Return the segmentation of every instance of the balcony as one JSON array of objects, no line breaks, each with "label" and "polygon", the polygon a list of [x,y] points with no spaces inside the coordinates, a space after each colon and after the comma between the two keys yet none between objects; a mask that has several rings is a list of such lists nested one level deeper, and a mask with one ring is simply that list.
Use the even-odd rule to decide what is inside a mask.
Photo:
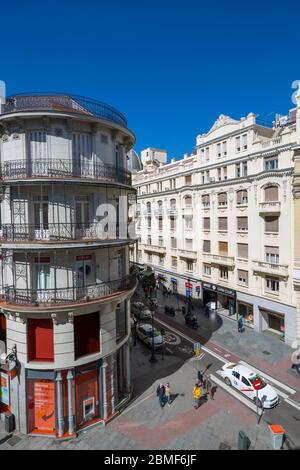
[{"label": "balcony", "polygon": [[288,278],[289,272],[289,266],[287,265],[283,265],[279,264],[253,260],[253,270],[254,274],[258,274],[269,275],[275,276],[283,278]]},{"label": "balcony", "polygon": [[20,160],[4,162],[1,166],[0,178],[5,181],[16,181],[26,179],[59,179],[63,180],[68,179],[74,180],[78,179],[116,183],[127,185],[131,185],[131,173],[124,169],[117,168],[112,165],[95,163],[82,161],[75,161],[63,159],[43,159],[39,160]]},{"label": "balcony", "polygon": [[281,202],[279,201],[271,201],[269,202],[264,202],[259,204],[259,213],[262,215],[279,215],[281,211]]},{"label": "balcony", "polygon": [[212,264],[212,265],[225,266],[232,268],[234,267],[235,263],[235,259],[236,258],[223,255],[218,255],[203,253],[203,261]]},{"label": "balcony", "polygon": [[190,259],[197,260],[198,253],[195,251],[187,249],[178,249],[179,256],[182,258],[186,259]]},{"label": "balcony", "polygon": [[144,251],[157,253],[161,254],[165,254],[166,252],[166,247],[157,245],[143,244],[142,246],[144,249]]},{"label": "balcony", "polygon": [[300,265],[296,265],[294,268],[293,273],[293,278],[294,286],[298,289],[300,289]]},{"label": "balcony", "polygon": [[7,303],[21,305],[43,306],[66,305],[74,303],[84,303],[111,296],[120,292],[133,289],[136,284],[136,274],[135,272],[120,279],[100,283],[83,287],[73,287],[50,289],[19,289],[12,286],[4,288],[3,298]]},{"label": "balcony", "polygon": [[177,216],[178,212],[176,207],[171,207],[171,208],[167,210],[168,216]]},{"label": "balcony", "polygon": [[127,128],[127,122],[124,116],[116,109],[105,103],[93,99],[71,94],[55,93],[46,94],[40,93],[29,93],[27,94],[21,94],[8,97],[6,103],[3,107],[2,114],[7,114],[32,111],[54,111],[66,113],[79,114],[87,116],[92,116],[109,121]]},{"label": "balcony", "polygon": [[[74,241],[97,241],[114,240],[119,239],[123,240],[128,238],[128,224],[121,224],[109,223],[105,224],[96,222],[90,224],[68,223],[50,223],[43,227],[39,227],[33,224],[3,224],[0,228],[0,240],[3,242],[43,242],[52,243]],[[133,234],[129,234],[131,238],[135,238]]]}]

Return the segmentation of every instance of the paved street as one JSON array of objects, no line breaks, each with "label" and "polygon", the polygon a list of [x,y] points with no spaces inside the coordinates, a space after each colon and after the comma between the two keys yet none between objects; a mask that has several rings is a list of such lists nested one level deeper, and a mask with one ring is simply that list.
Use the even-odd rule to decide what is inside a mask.
[{"label": "paved street", "polygon": [[[268,422],[283,424],[284,416],[288,417],[289,427],[289,436],[294,444],[300,445],[300,441],[297,435],[300,419],[300,412],[283,401],[277,409],[266,412],[259,425],[256,424],[256,416],[254,412],[219,386],[216,391],[215,399],[202,404],[197,411],[193,407],[192,389],[199,369],[207,369],[207,373],[215,377],[222,364],[221,360],[207,352],[199,362],[190,357],[194,341],[173,332],[173,328],[166,328],[165,345],[165,354],[157,353],[157,362],[152,365],[149,361],[151,351],[138,340],[134,347],[133,356],[134,392],[132,401],[126,410],[104,428],[98,426],[82,432],[76,440],[58,442],[52,439],[37,437],[16,436],[0,446],[0,450],[23,449],[105,449],[109,450],[152,449],[189,449],[193,450],[202,449],[237,448],[238,431],[243,430],[251,440],[251,449],[271,449]],[[173,395],[173,402],[170,408],[166,405],[161,411],[155,391],[159,381],[170,382]]]}]

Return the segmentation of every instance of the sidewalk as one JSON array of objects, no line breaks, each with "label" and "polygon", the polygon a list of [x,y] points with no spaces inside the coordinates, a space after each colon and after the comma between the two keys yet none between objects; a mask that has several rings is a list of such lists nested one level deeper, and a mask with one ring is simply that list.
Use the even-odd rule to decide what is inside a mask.
[{"label": "sidewalk", "polygon": [[[205,317],[203,308],[199,306],[199,302],[195,302],[195,306],[192,312],[197,316],[199,326],[198,330],[186,330],[201,338],[206,347],[215,350],[219,347],[223,349],[222,353],[223,357],[227,357],[227,352],[235,356],[237,360],[243,360],[296,390],[298,393],[293,396],[293,399],[300,402],[300,375],[296,372],[291,370],[291,355],[294,350],[289,346],[267,333],[258,333],[247,326],[242,334],[237,331],[237,322],[227,318],[217,313],[211,314],[210,318]],[[185,326],[185,321],[180,308],[184,305],[184,301],[173,295],[164,298],[161,291],[157,290],[157,298],[159,306],[157,310],[167,322],[169,319],[180,325]],[[176,311],[176,317],[170,317],[164,313],[164,305],[173,306]],[[144,298],[143,291],[139,289],[139,297]]]},{"label": "sidewalk", "polygon": [[[39,449],[55,450],[59,449],[72,450],[89,450],[94,449],[117,450],[129,450],[150,449],[172,450],[238,449],[238,434],[242,429],[249,438],[251,442],[250,450],[271,449],[270,433],[267,425],[263,420],[258,426],[253,412],[221,389],[217,390],[214,401],[209,400],[198,409],[194,409],[194,405],[192,393],[195,377],[195,364],[191,361],[186,362],[173,355],[166,355],[163,361],[159,356],[156,364],[149,363],[150,350],[138,342],[133,351],[133,361],[135,365],[133,371],[134,388],[140,388],[135,398],[122,413],[105,427],[95,427],[80,433],[77,439],[59,442],[48,438],[21,436],[19,442],[12,447],[9,441],[1,446],[0,450]],[[159,382],[170,382],[173,395],[173,402],[170,407],[166,406],[161,410],[156,393],[156,389]]]}]

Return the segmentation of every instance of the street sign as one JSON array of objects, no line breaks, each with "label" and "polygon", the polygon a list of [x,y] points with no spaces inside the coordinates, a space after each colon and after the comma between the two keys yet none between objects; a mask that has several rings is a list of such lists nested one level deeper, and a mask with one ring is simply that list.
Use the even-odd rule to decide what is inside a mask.
[{"label": "street sign", "polygon": [[200,356],[201,352],[201,344],[199,342],[195,342],[197,343],[194,343],[194,354],[196,357]]},{"label": "street sign", "polygon": [[186,281],[185,286],[187,289],[192,289],[193,287],[192,283],[187,282]]}]

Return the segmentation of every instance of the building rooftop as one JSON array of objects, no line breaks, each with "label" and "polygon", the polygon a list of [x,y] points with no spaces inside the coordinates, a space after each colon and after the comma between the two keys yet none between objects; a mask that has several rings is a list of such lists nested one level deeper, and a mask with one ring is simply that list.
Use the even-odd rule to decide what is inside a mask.
[{"label": "building rooftop", "polygon": [[85,97],[66,93],[43,93],[36,92],[32,93],[23,93],[10,96],[6,99],[6,103],[2,105],[1,114],[7,114],[30,111],[54,111],[78,114],[89,116],[93,116],[102,119],[115,123],[127,128],[127,121],[123,114],[116,109],[109,105],[100,101]]}]

